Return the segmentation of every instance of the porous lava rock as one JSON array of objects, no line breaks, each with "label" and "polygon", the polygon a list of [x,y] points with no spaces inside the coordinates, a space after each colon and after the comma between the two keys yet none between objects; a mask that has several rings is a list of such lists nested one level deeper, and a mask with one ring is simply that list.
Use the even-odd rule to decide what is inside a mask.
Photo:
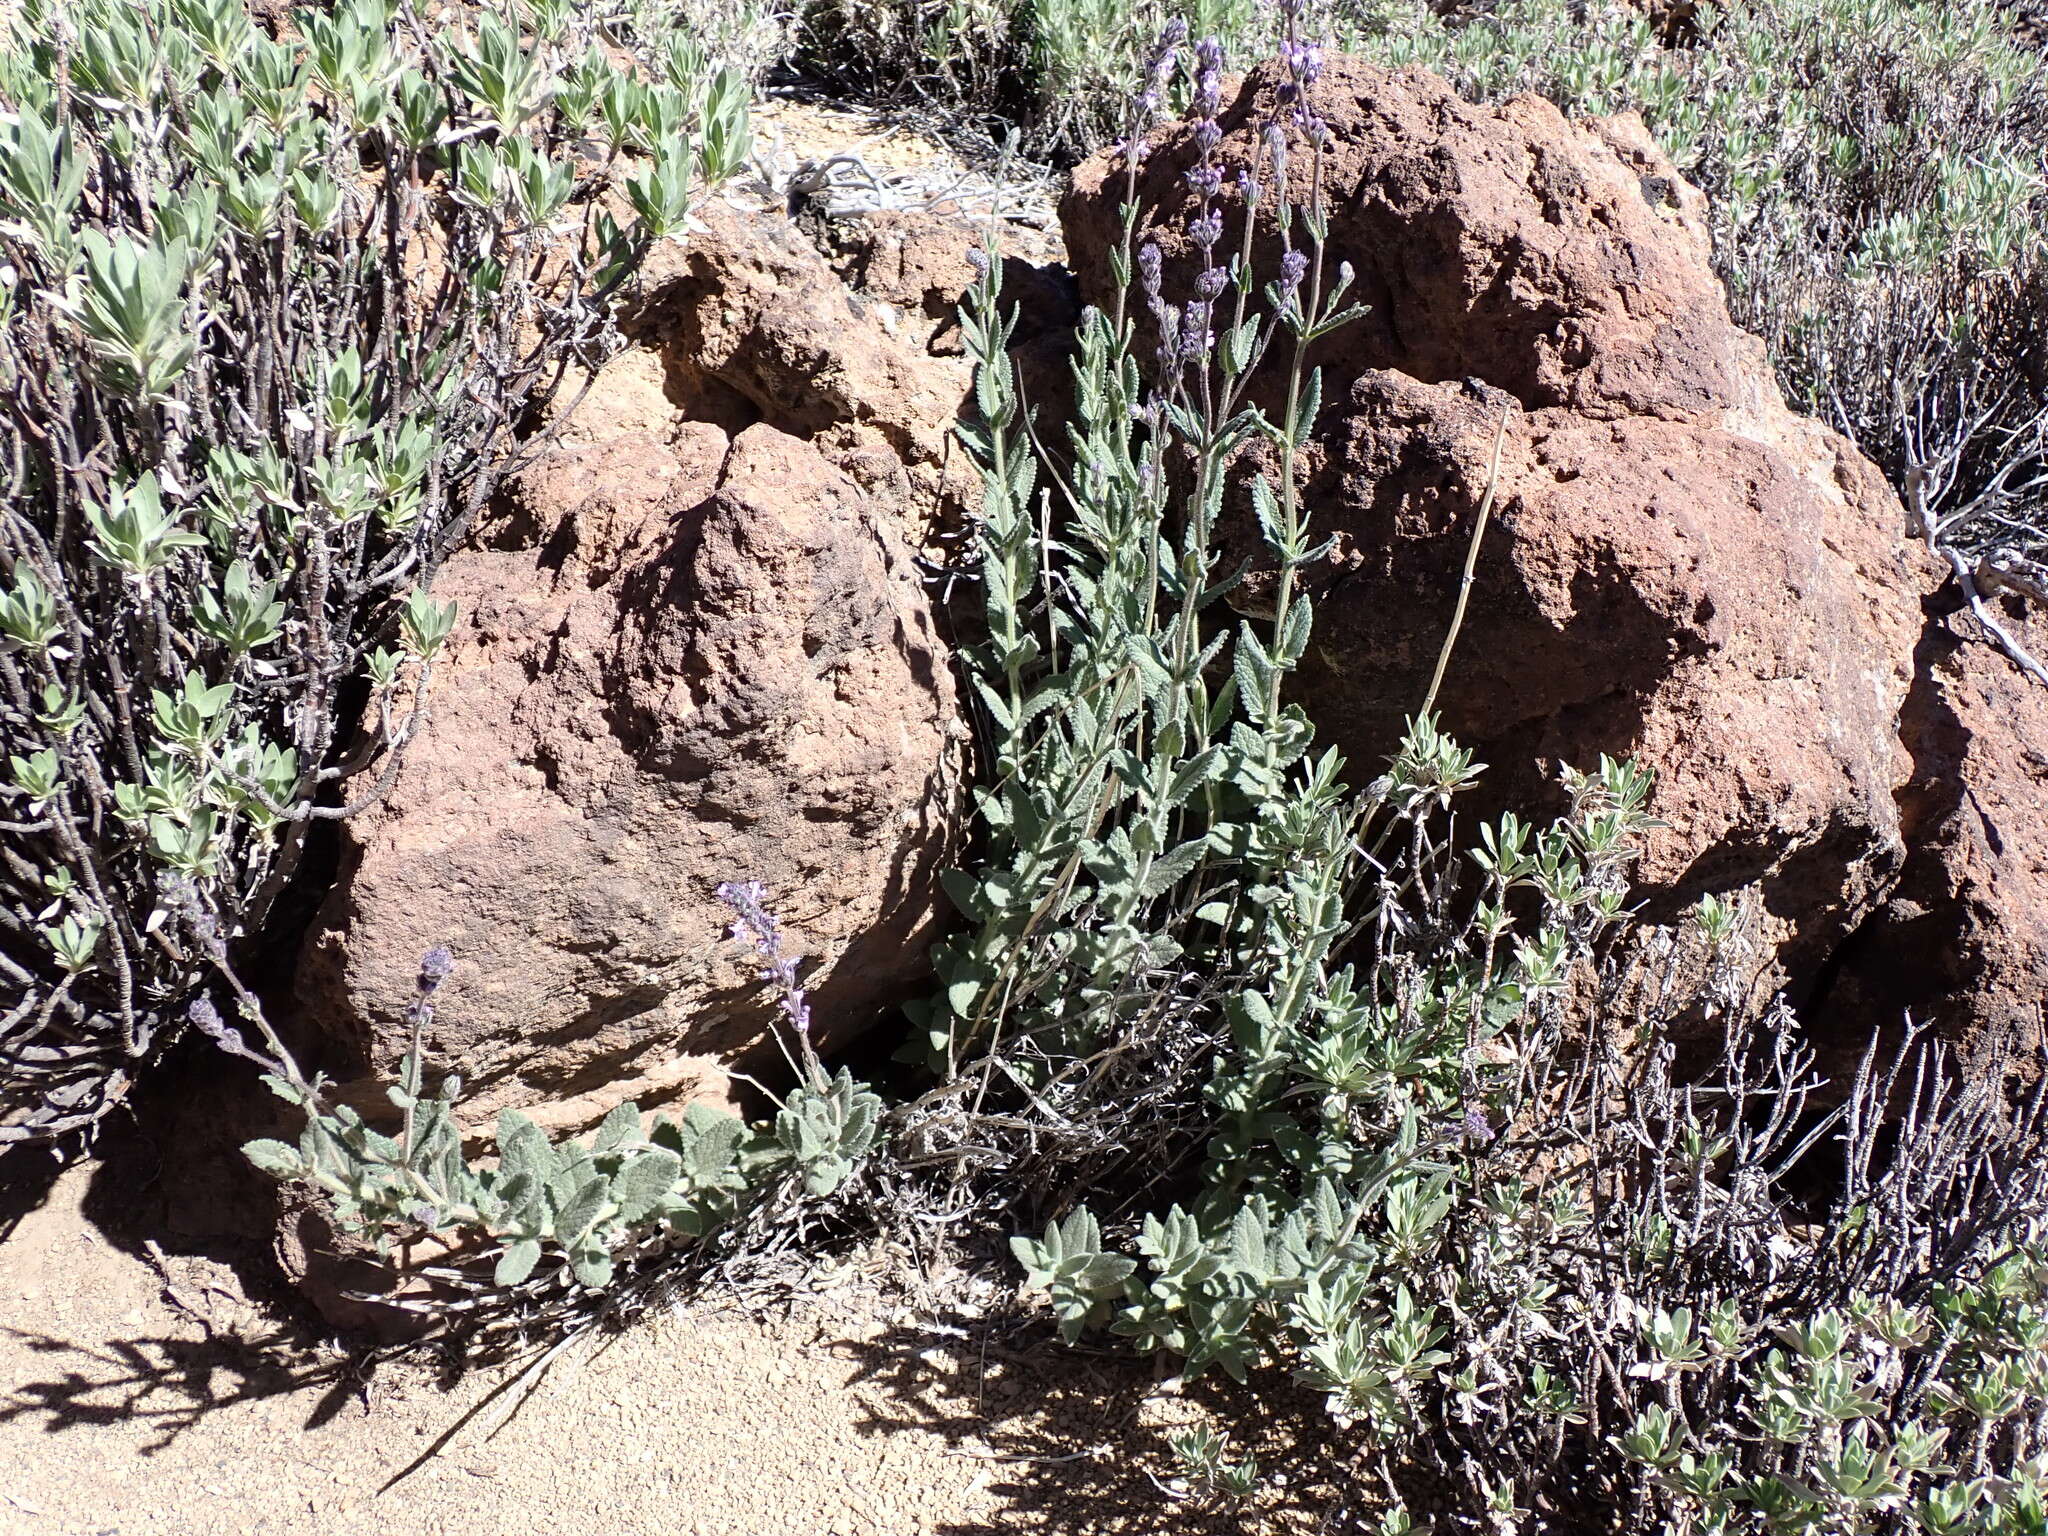
[{"label": "porous lava rock", "polygon": [[[1911,1018],[1934,1026],[1976,1056],[2001,1055],[2037,1063],[2048,1036],[2043,1010],[2048,1008],[2048,693],[1986,639],[1949,588],[1933,600],[1900,730],[1913,767],[1898,796],[1910,851],[1896,888],[1843,947],[1836,961],[1822,1012],[1825,1036],[1853,1041]],[[2040,655],[2048,627],[2013,606],[1998,616]]]},{"label": "porous lava rock", "polygon": [[501,515],[442,569],[434,593],[461,605],[457,629],[435,671],[429,727],[410,745],[387,802],[344,826],[343,870],[309,942],[296,987],[304,1012],[360,1102],[374,1103],[409,1043],[406,1014],[423,950],[447,944],[457,960],[425,1040],[433,1070],[462,1072],[468,1124],[517,1106],[556,1132],[584,1128],[625,1098],[648,1103],[724,1092],[729,1071],[761,1049],[773,1010],[713,891],[721,880],[760,879],[801,953],[821,1034],[856,1030],[923,983],[958,782],[954,682],[901,530],[903,510],[872,497],[812,444],[761,422],[731,436],[709,422],[678,422],[657,357],[640,353],[607,371],[561,441],[511,483]]},{"label": "porous lava rock", "polygon": [[[856,295],[903,322],[927,354],[940,358],[966,357],[958,315],[975,276],[968,256],[987,242],[986,221],[907,210],[881,210],[830,221],[828,251],[832,264]],[[1064,420],[1072,399],[1071,358],[1081,307],[1072,273],[1059,261],[1033,261],[1020,254],[1001,254],[1000,304],[1011,325],[1009,352],[1026,406],[1048,421]],[[945,510],[956,518],[979,507],[979,498],[961,499],[957,492]],[[1048,243],[1042,236],[1026,243],[1042,248]]]},{"label": "porous lava rock", "polygon": [[[1797,984],[1887,898],[1906,854],[1894,792],[1912,771],[1896,727],[1911,681],[1927,568],[1907,545],[1899,502],[1850,443],[1786,408],[1760,344],[1731,323],[1694,193],[1631,117],[1575,124],[1537,97],[1475,106],[1431,75],[1333,59],[1313,98],[1329,132],[1320,167],[1328,213],[1327,268],[1349,263],[1368,315],[1319,347],[1324,403],[1300,474],[1317,527],[1338,542],[1314,580],[1321,603],[1298,697],[1363,778],[1379,771],[1427,689],[1500,440],[1495,513],[1479,554],[1470,615],[1438,704],[1445,725],[1490,764],[1476,810],[1557,808],[1554,765],[1632,754],[1658,775],[1651,810],[1670,825],[1651,839],[1637,889],[1653,917],[1671,917],[1705,892],[1754,892],[1785,976]],[[1139,179],[1140,235],[1162,248],[1168,293],[1188,292],[1191,131],[1156,134]],[[1061,212],[1087,300],[1104,303],[1124,172],[1113,153],[1084,165]],[[1276,79],[1254,73],[1222,118],[1225,173],[1257,166]],[[1316,167],[1297,134],[1288,177],[1300,200]],[[1240,518],[1234,553],[1256,556],[1254,531]],[[1262,584],[1255,576],[1233,599],[1256,613]],[[1234,242],[1239,203],[1228,174],[1223,197]]]},{"label": "porous lava rock", "polygon": [[[629,308],[624,327],[636,342],[661,354],[668,372],[667,391],[689,414],[735,432],[758,421],[805,440],[877,498],[898,510],[903,525],[919,539],[976,500],[973,467],[955,445],[954,427],[972,381],[965,357],[936,355],[928,345],[933,326],[924,314],[850,288],[795,222],[714,205],[686,241],[657,249],[639,281],[640,299]],[[968,240],[953,244],[960,290],[972,279],[965,258]],[[921,260],[928,266],[942,259],[929,249]]]},{"label": "porous lava rock", "polygon": [[[973,376],[958,333],[957,312],[975,276],[968,256],[987,238],[984,227],[961,215],[887,209],[826,221],[819,245],[796,221],[712,206],[686,241],[655,252],[624,319],[629,335],[665,360],[668,394],[689,415],[734,430],[759,421],[805,439],[872,493],[902,510],[908,533],[921,544],[958,529],[980,498],[975,472],[954,434]],[[1004,260],[1004,303],[1018,312],[1010,347],[1031,399],[1057,403],[1067,385],[1066,364],[1079,305],[1072,279],[1062,268],[1013,257]]]}]

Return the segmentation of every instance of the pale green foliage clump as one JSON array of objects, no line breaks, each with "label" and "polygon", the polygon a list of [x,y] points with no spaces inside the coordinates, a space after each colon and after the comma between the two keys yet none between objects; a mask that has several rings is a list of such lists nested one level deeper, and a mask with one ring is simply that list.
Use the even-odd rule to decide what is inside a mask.
[{"label": "pale green foliage clump", "polygon": [[532,1119],[509,1109],[497,1118],[495,1166],[474,1166],[465,1155],[454,1112],[462,1081],[450,1076],[432,1096],[423,1092],[419,1057],[409,1056],[389,1097],[406,1119],[398,1136],[378,1132],[349,1106],[324,1104],[320,1085],[273,1075],[272,1087],[308,1112],[299,1143],[257,1140],[244,1149],[261,1171],[324,1192],[339,1229],[384,1251],[429,1237],[461,1255],[483,1248],[497,1251],[488,1285],[502,1294],[524,1285],[547,1259],[543,1280],[600,1289],[612,1284],[616,1264],[701,1239],[734,1218],[752,1192],[787,1171],[815,1198],[832,1195],[875,1145],[880,1101],[843,1072],[826,1084],[792,1090],[772,1124],[754,1128],[728,1112],[696,1103],[677,1120],[657,1115],[649,1126],[631,1102],[613,1109],[589,1140],[552,1144]]},{"label": "pale green foliage clump", "polygon": [[297,1147],[271,1139],[251,1142],[244,1151],[263,1172],[326,1192],[338,1227],[386,1252],[408,1237],[429,1236],[455,1246],[487,1241],[500,1245],[493,1284],[509,1288],[527,1281],[547,1251],[561,1255],[579,1284],[596,1287],[610,1283],[616,1252],[629,1235],[697,1237],[730,1215],[747,1181],[742,1162],[746,1127],[732,1115],[693,1105],[679,1123],[659,1116],[648,1129],[631,1103],[615,1108],[589,1142],[552,1145],[537,1125],[514,1110],[501,1113],[496,1127],[497,1165],[479,1169],[466,1159],[453,1112],[462,1082],[451,1076],[434,1096],[421,1093],[419,1059],[409,1055],[390,1100],[406,1114],[406,1129],[397,1137],[381,1134],[345,1105],[324,1109],[316,1097],[281,1079],[284,1095],[310,1111]]},{"label": "pale green foliage clump", "polygon": [[361,0],[301,12],[273,39],[238,0],[33,0],[10,11],[0,64],[0,836],[0,1144],[86,1133],[171,1037],[193,995],[259,936],[319,820],[347,815],[380,793],[412,732],[456,610],[427,592],[435,568],[521,450],[533,407],[565,377],[603,360],[613,345],[607,301],[652,241],[680,232],[695,188],[735,172],[749,153],[746,82],[693,45],[633,35],[645,63],[618,62],[589,6],[557,0],[432,25],[395,0]]},{"label": "pale green foliage clump", "polygon": [[[1910,1034],[1829,1089],[1787,1010],[1751,996],[1749,919],[1739,899],[1713,896],[1670,929],[1641,925],[1626,909],[1629,868],[1652,822],[1647,773],[1614,760],[1563,774],[1564,811],[1545,826],[1508,813],[1461,836],[1450,814],[1482,769],[1423,715],[1384,774],[1354,793],[1283,691],[1311,636],[1310,600],[1296,579],[1316,553],[1292,473],[1320,385],[1287,346],[1345,318],[1318,283],[1261,282],[1227,240],[1212,335],[1145,364],[1123,308],[1083,319],[1067,445],[1024,425],[991,261],[963,318],[980,416],[963,434],[984,472],[980,543],[988,638],[968,653],[986,728],[983,862],[948,882],[967,928],[942,949],[921,1052],[942,1065],[942,1088],[904,1113],[901,1147],[952,1164],[988,1206],[1019,1211],[1045,1190],[1048,1222],[1010,1245],[1068,1339],[1099,1329],[1196,1373],[1290,1375],[1330,1417],[1323,1479],[1344,1490],[1324,1529],[1548,1532],[2013,1535],[2041,1530],[2048,1475],[2048,1089],[2023,1093]],[[1177,1448],[1193,1493],[1252,1498],[1259,1470],[1209,1435]],[[1217,533],[1234,492],[1258,526],[1260,569],[1224,565]],[[1316,273],[1321,221],[1315,208],[1261,212]],[[1155,281],[1127,248],[1114,261],[1127,290]],[[1156,317],[1191,312],[1148,292]]]},{"label": "pale green foliage clump", "polygon": [[1170,1446],[1192,1491],[1212,1499],[1234,1502],[1247,1499],[1259,1485],[1261,1473],[1256,1457],[1230,1459],[1230,1440],[1228,1435],[1206,1425],[1200,1425],[1170,1436]]},{"label": "pale green foliage clump", "polygon": [[[264,1049],[252,1048],[206,1004],[194,1021],[225,1050],[260,1063],[269,1086],[306,1116],[297,1146],[263,1138],[243,1150],[262,1172],[321,1194],[338,1229],[386,1254],[402,1250],[391,1305],[427,1315],[469,1313],[481,1324],[515,1320],[537,1300],[561,1318],[613,1285],[623,1263],[637,1283],[659,1278],[653,1260],[708,1238],[777,1186],[813,1204],[834,1196],[882,1141],[882,1100],[843,1068],[829,1075],[810,1044],[810,1014],[798,967],[758,882],[730,882],[716,892],[736,913],[731,936],[751,942],[796,1050],[784,1049],[798,1077],[770,1121],[755,1126],[710,1105],[691,1104],[678,1122],[658,1115],[650,1127],[631,1101],[613,1108],[588,1142],[551,1143],[533,1119],[509,1109],[497,1117],[495,1165],[470,1163],[454,1109],[463,1085],[454,1074],[427,1095],[421,1045],[434,1014],[432,998],[455,964],[447,950],[431,950],[422,960],[417,997],[408,1015],[414,1042],[387,1097],[403,1118],[387,1135],[349,1105],[332,1102],[324,1079],[304,1076],[249,994],[239,996],[241,1016],[260,1033]],[[411,1260],[412,1245],[428,1239],[449,1257],[422,1267]],[[422,1277],[431,1284],[424,1294],[397,1294]],[[448,1285],[470,1293],[450,1307]]]}]

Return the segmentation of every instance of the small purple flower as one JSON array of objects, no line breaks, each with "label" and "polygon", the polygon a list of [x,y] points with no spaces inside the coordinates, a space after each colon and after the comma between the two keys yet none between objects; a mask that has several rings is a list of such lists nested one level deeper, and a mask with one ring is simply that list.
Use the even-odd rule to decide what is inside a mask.
[{"label": "small purple flower", "polygon": [[429,992],[435,989],[451,975],[454,968],[454,960],[450,949],[445,946],[435,946],[422,955],[418,976],[418,984],[422,992]]},{"label": "small purple flower", "polygon": [[1221,240],[1223,231],[1221,214],[1211,211],[1191,221],[1188,227],[1189,237],[1206,251]]},{"label": "small purple flower", "polygon": [[1205,358],[1213,348],[1214,338],[1210,328],[1213,310],[1209,301],[1197,299],[1184,306],[1179,335],[1179,356],[1183,362],[1192,362]]},{"label": "small purple flower", "polygon": [[281,1064],[272,1061],[249,1047],[238,1030],[226,1024],[215,1004],[202,994],[192,1000],[187,1009],[187,1019],[199,1031],[228,1053],[252,1061],[270,1071],[280,1071]]},{"label": "small purple flower", "polygon": [[1175,17],[1162,31],[1146,64],[1144,85],[1137,99],[1138,114],[1126,152],[1136,156],[1141,148],[1136,135],[1159,113],[1179,49],[1184,45],[1188,34],[1187,23]]},{"label": "small purple flower", "polygon": [[1283,253],[1280,264],[1280,278],[1283,288],[1290,292],[1297,290],[1306,277],[1308,265],[1307,257],[1302,251],[1291,249]]},{"label": "small purple flower", "polygon": [[1160,250],[1156,243],[1147,240],[1140,248],[1137,254],[1137,263],[1142,286],[1148,297],[1155,299],[1159,296],[1162,280],[1162,258]]},{"label": "small purple flower", "polygon": [[1198,274],[1195,286],[1198,297],[1205,300],[1213,300],[1221,294],[1226,284],[1226,273],[1220,268],[1211,265]]},{"label": "small purple flower", "polygon": [[728,932],[733,939],[750,943],[762,961],[761,978],[776,985],[781,991],[781,1011],[799,1037],[807,1046],[811,1017],[804,989],[797,982],[798,954],[783,954],[780,924],[766,908],[766,891],[759,881],[721,882],[714,894],[737,915]]},{"label": "small purple flower", "polygon": [[1221,42],[1213,36],[1207,36],[1197,43],[1195,48],[1197,67],[1193,106],[1195,115],[1200,119],[1214,119],[1220,107],[1221,71],[1224,56]]},{"label": "small purple flower", "polygon": [[1317,45],[1295,41],[1289,43],[1283,48],[1282,63],[1287,73],[1300,89],[1304,91],[1311,87],[1319,77],[1322,69],[1322,52]]},{"label": "small purple flower", "polygon": [[1178,366],[1181,356],[1179,343],[1182,317],[1179,308],[1162,298],[1151,300],[1150,308],[1158,329],[1156,353],[1160,367],[1170,370]]},{"label": "small purple flower", "polygon": [[[1197,147],[1205,157],[1212,153],[1221,141],[1222,131],[1214,118],[1206,117],[1197,122],[1193,135]],[[1220,186],[1221,174],[1219,170],[1216,174],[1216,184]]]},{"label": "small purple flower", "polygon": [[[1223,176],[1222,170],[1212,162],[1205,160],[1189,170],[1186,176],[1187,185],[1200,197],[1207,198],[1214,195],[1221,187]],[[1214,124],[1205,124],[1201,126],[1213,129]]]},{"label": "small purple flower", "polygon": [[985,250],[979,246],[971,246],[966,253],[966,259],[978,278],[986,279],[990,269],[989,258]]}]

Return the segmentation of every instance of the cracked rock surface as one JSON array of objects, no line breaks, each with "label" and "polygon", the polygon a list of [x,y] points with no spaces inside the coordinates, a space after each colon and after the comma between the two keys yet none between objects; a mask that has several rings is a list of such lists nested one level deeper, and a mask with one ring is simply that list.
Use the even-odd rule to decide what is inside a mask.
[{"label": "cracked rock surface", "polygon": [[569,435],[512,484],[502,518],[444,568],[435,592],[460,604],[458,628],[438,668],[429,729],[412,745],[387,803],[346,826],[343,869],[309,944],[297,985],[304,1012],[368,1108],[410,1044],[405,1018],[421,951],[445,943],[457,957],[426,1042],[435,1069],[465,1076],[464,1119],[480,1127],[504,1108],[523,1108],[555,1132],[581,1129],[629,1097],[643,1105],[724,1092],[727,1072],[764,1045],[773,1010],[713,893],[722,879],[761,879],[804,962],[822,1031],[856,1029],[922,983],[958,783],[952,674],[896,516],[809,443],[763,423],[728,437],[708,422],[673,422],[658,380],[631,362],[606,374]]}]

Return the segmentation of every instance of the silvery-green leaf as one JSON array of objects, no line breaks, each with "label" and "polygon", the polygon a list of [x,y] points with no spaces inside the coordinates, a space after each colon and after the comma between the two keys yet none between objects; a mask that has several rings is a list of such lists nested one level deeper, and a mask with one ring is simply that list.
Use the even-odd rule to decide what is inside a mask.
[{"label": "silvery-green leaf", "polygon": [[496,1284],[509,1287],[520,1284],[530,1276],[540,1259],[542,1250],[540,1242],[532,1239],[521,1239],[506,1246],[495,1267],[494,1278]]},{"label": "silvery-green leaf", "polygon": [[644,1220],[674,1188],[682,1174],[682,1158],[666,1148],[655,1148],[635,1155],[624,1164],[612,1181],[611,1199],[618,1207],[618,1220],[629,1225]]}]

